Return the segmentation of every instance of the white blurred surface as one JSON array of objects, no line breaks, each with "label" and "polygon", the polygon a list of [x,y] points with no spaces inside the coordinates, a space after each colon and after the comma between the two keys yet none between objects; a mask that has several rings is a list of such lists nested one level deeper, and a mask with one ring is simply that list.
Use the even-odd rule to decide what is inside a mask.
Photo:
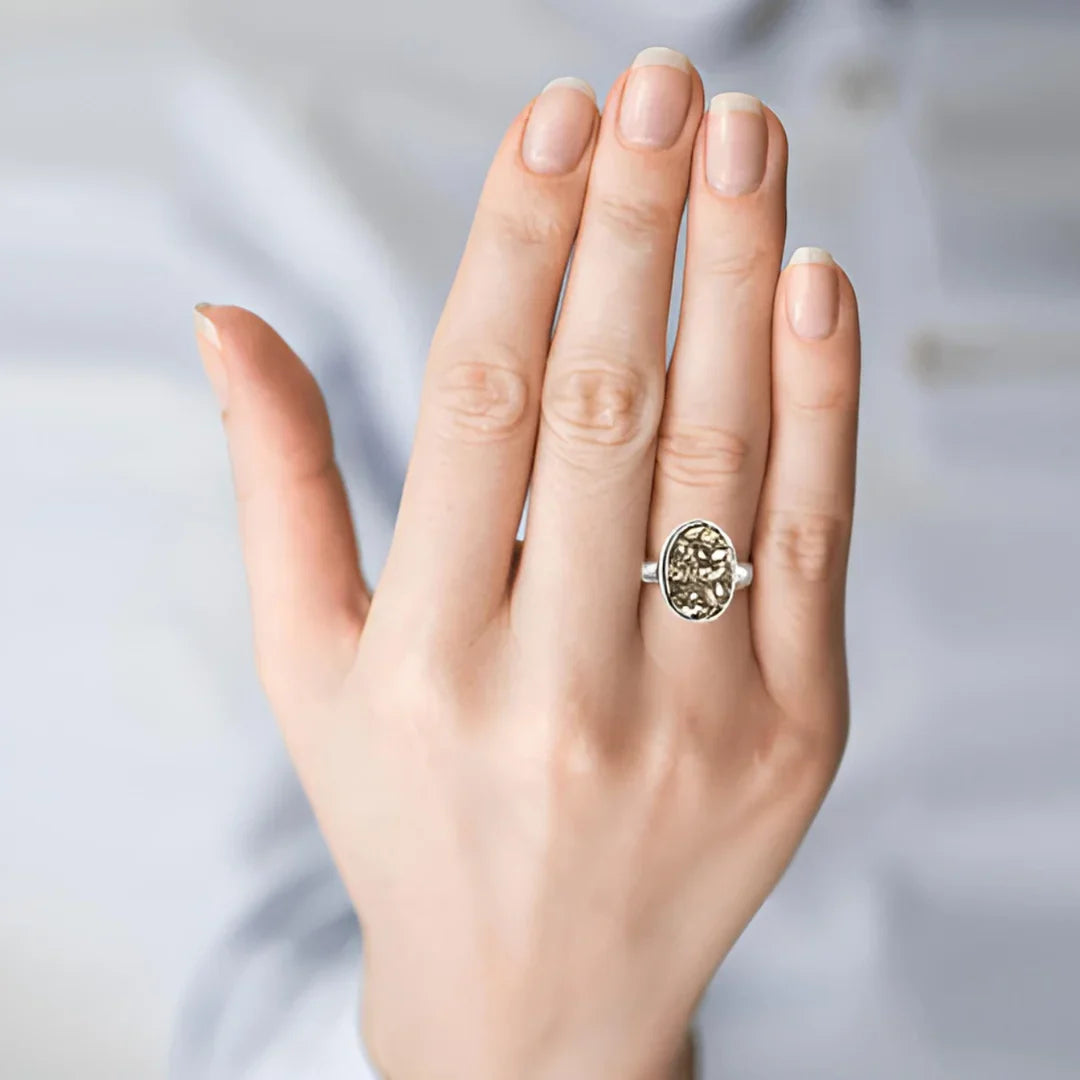
[{"label": "white blurred surface", "polygon": [[[0,1075],[18,1080],[164,1077],[176,1008],[188,992],[184,1033],[216,1030],[235,1056],[187,1076],[354,1076],[355,1061],[316,1059],[337,1038],[355,961],[330,871],[289,778],[251,670],[242,579],[220,428],[189,337],[192,302],[242,302],[269,317],[315,367],[330,398],[369,567],[381,565],[406,455],[423,355],[489,155],[509,118],[551,76],[579,72],[604,88],[637,48],[661,33],[663,6],[521,2],[358,4],[2,1],[0,18],[0,673]],[[1076,571],[1080,410],[1080,210],[1072,181],[1080,155],[1063,128],[1075,111],[1077,19],[1036,5],[1019,18],[973,17],[958,4],[919,5],[906,14],[852,2],[804,8],[736,48],[740,3],[711,11],[722,34],[694,29],[709,90],[740,88],[763,95],[788,123],[792,147],[790,243],[830,246],[858,284],[865,326],[866,388],[850,634],[855,709],[852,742],[835,791],[792,871],[726,964],[704,1010],[707,1077],[1059,1079],[1080,1074],[1075,1012],[1080,964],[1080,583]],[[262,939],[246,934],[262,901],[285,895],[295,878],[316,897],[310,927],[330,926],[332,948],[289,936],[290,914]],[[241,930],[207,967],[232,919]]]}]

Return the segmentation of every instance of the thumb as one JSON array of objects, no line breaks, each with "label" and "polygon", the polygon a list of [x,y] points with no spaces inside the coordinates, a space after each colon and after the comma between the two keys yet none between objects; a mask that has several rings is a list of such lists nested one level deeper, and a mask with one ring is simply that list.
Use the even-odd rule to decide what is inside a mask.
[{"label": "thumb", "polygon": [[195,314],[196,340],[209,378],[220,400],[228,439],[251,602],[257,659],[262,680],[273,705],[283,706],[335,690],[351,666],[369,602],[359,566],[356,542],[344,486],[334,459],[331,430],[323,397],[312,374],[273,329],[250,312],[234,307],[199,305]]}]

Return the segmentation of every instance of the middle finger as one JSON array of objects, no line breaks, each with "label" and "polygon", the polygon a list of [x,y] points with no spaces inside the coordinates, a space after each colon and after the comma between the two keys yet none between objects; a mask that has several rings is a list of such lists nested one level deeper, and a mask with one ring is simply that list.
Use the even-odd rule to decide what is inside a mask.
[{"label": "middle finger", "polygon": [[[684,55],[665,49],[645,49],[609,94],[592,168],[576,250],[546,370],[526,537],[514,602],[523,603],[542,634],[557,636],[570,653],[577,653],[571,634],[594,653],[598,642],[616,643],[638,628],[636,616],[657,431],[663,398],[667,325],[676,243],[686,195],[692,150],[702,111],[702,82]],[[559,596],[558,606],[548,603],[553,591]]]}]

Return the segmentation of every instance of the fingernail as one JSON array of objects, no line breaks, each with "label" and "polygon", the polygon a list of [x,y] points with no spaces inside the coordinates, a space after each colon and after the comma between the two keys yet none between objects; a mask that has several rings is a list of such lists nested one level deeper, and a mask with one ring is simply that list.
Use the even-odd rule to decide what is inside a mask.
[{"label": "fingernail", "polygon": [[619,129],[623,139],[630,144],[644,148],[661,149],[669,147],[677,140],[684,126],[692,95],[691,65],[686,55],[664,47],[651,47],[640,52],[634,60],[623,91],[619,114]]},{"label": "fingernail", "polygon": [[768,141],[767,126],[761,102],[753,96],[741,93],[723,93],[715,96],[710,103],[706,135],[706,174],[709,184],[724,195],[737,196],[751,193],[760,186],[765,172]]},{"label": "fingernail", "polygon": [[222,409],[226,409],[228,394],[227,376],[221,353],[221,342],[217,328],[207,313],[213,306],[201,302],[194,309],[194,322],[197,344],[206,374]]},{"label": "fingernail", "polygon": [[572,77],[561,77],[547,84],[535,101],[528,119],[522,142],[522,159],[534,174],[557,175],[569,172],[579,163],[591,136],[596,114],[596,96],[591,86],[583,80]]},{"label": "fingernail", "polygon": [[788,321],[796,335],[805,339],[823,339],[829,337],[836,327],[839,304],[839,281],[834,260],[828,251],[814,247],[801,247],[794,252],[788,263],[786,290],[786,301]]}]

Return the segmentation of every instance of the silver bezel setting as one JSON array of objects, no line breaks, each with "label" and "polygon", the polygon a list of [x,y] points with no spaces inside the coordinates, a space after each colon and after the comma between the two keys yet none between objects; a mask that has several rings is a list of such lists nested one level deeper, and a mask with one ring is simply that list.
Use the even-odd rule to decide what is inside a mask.
[{"label": "silver bezel setting", "polygon": [[[681,523],[671,530],[664,542],[657,563],[657,580],[666,604],[672,612],[685,621],[698,623],[715,621],[725,613],[733,600],[735,593],[742,583],[740,576],[740,569],[734,544],[726,532],[714,522],[707,519],[692,519]],[[696,617],[686,615],[675,606],[670,595],[668,567],[669,557],[673,546],[686,531],[697,526],[704,526],[718,533],[722,543],[730,552],[730,558],[732,565],[732,582],[722,605],[715,612],[705,616]]]}]

